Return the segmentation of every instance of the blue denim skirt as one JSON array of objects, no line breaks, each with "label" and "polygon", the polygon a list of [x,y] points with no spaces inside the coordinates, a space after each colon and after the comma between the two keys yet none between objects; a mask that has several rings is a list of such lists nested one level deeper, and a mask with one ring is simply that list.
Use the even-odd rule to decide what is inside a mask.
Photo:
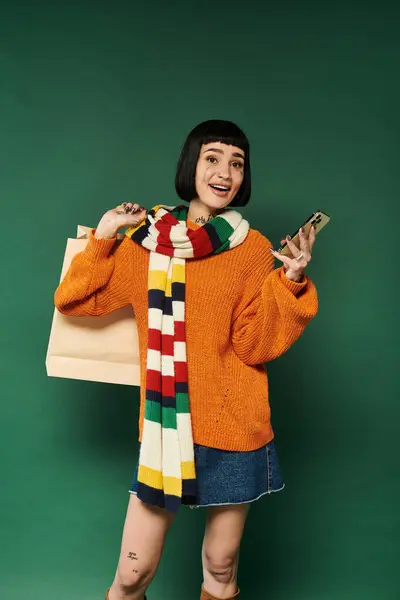
[{"label": "blue denim skirt", "polygon": [[[243,452],[222,450],[194,444],[197,492],[197,502],[192,508],[222,505],[249,503],[261,498],[263,495],[282,490],[285,486],[280,468],[274,439],[266,445],[256,450]],[[135,471],[130,492],[136,494],[138,465]]]}]

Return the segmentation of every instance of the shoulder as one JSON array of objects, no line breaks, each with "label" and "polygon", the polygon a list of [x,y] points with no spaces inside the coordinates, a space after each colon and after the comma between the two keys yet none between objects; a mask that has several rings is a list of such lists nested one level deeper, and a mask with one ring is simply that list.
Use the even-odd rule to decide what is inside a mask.
[{"label": "shoulder", "polygon": [[274,265],[274,258],[269,249],[272,245],[269,239],[258,230],[250,227],[246,237],[242,243],[228,252],[226,257],[222,258],[223,255],[216,255],[221,257],[221,267],[225,270],[229,268],[233,269],[238,280],[244,281],[251,277],[264,276],[272,270]]},{"label": "shoulder", "polygon": [[242,245],[243,247],[241,266],[243,278],[252,277],[263,277],[271,271],[274,267],[274,257],[269,250],[273,246],[270,240],[262,233],[258,229],[250,228],[247,236]]},{"label": "shoulder", "polygon": [[120,254],[128,254],[132,256],[137,255],[143,254],[147,254],[148,252],[141,244],[137,243],[133,240],[125,233],[122,237],[118,239],[115,247]]},{"label": "shoulder", "polygon": [[258,230],[250,227],[247,237],[244,243],[247,243],[248,248],[254,253],[260,250],[264,251],[273,246],[270,240],[265,236]]}]

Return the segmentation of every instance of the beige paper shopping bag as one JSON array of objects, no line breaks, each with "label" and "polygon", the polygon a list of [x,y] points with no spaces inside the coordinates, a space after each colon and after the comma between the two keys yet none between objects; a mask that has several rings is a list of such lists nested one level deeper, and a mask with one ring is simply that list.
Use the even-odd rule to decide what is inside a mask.
[{"label": "beige paper shopping bag", "polygon": [[[106,316],[96,317],[91,316],[77,317],[72,317],[61,314],[56,308],[54,312],[46,359],[47,376],[111,383],[140,386],[140,374],[139,349],[137,328],[132,307],[124,307]],[[72,258],[79,252],[83,251],[87,244],[90,228],[78,226],[77,239],[68,239],[60,281],[64,277],[70,265]],[[119,238],[124,237],[120,233]]]}]

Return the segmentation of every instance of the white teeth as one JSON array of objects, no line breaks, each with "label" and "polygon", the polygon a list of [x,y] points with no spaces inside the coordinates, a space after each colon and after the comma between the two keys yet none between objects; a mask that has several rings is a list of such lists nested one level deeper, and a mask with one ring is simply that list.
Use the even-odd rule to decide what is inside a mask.
[{"label": "white teeth", "polygon": [[230,189],[227,187],[216,185],[211,184],[211,187],[213,187],[222,191],[227,191]]}]

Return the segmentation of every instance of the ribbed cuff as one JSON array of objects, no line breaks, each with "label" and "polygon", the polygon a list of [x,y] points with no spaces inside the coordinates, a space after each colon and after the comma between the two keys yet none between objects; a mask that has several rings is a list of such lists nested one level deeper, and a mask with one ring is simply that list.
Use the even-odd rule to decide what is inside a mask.
[{"label": "ribbed cuff", "polygon": [[304,274],[302,282],[295,282],[287,278],[284,271],[284,267],[281,267],[276,270],[278,275],[280,279],[283,283],[294,295],[298,295],[298,294],[307,284],[307,278]]},{"label": "ribbed cuff", "polygon": [[95,229],[90,231],[88,243],[86,247],[85,252],[90,258],[91,260],[96,261],[99,259],[108,257],[117,240],[117,237],[110,239],[96,238],[94,237]]}]

